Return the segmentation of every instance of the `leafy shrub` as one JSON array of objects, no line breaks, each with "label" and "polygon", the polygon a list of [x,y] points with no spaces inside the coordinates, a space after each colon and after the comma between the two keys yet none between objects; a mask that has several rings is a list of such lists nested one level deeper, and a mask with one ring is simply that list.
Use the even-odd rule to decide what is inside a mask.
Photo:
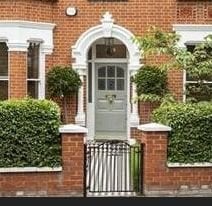
[{"label": "leafy shrub", "polygon": [[149,97],[150,95],[149,99],[151,99],[151,97],[157,101],[158,101],[167,93],[168,89],[167,90],[168,84],[167,75],[166,71],[163,71],[158,68],[155,66],[150,66],[146,65],[146,66],[141,67],[139,71],[137,73],[133,78],[132,81],[136,84],[137,92],[138,96],[143,96],[143,100],[148,100],[148,95]]},{"label": "leafy shrub", "polygon": [[67,114],[67,97],[68,99],[71,95],[76,94],[82,83],[81,81],[78,73],[70,67],[68,66],[54,66],[47,74],[47,86],[49,94],[52,97],[59,97],[62,101],[64,114],[63,121],[65,123],[67,123],[68,119]]},{"label": "leafy shrub", "polygon": [[25,167],[29,166],[33,167],[51,166],[49,167],[59,166],[61,163],[61,150],[59,134],[59,127],[60,123],[59,116],[59,107],[55,103],[45,100],[41,100],[25,99],[23,100],[14,100],[4,101],[0,102],[0,167]]},{"label": "leafy shrub", "polygon": [[185,163],[204,162],[212,162],[212,104],[210,103],[203,102],[196,104],[186,104],[182,103],[165,105],[157,109],[153,113],[153,117],[154,121],[170,126],[173,129],[170,133],[168,148],[168,161],[173,162]]},{"label": "leafy shrub", "polygon": [[68,66],[54,66],[47,74],[47,81],[48,91],[51,96],[63,97],[64,96],[70,95],[77,92],[79,88],[81,85],[81,81],[78,73],[70,67]]}]

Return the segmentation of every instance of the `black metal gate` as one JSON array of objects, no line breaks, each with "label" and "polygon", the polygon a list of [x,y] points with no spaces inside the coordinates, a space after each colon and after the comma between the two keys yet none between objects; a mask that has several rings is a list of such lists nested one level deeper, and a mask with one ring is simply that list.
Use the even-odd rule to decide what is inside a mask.
[{"label": "black metal gate", "polygon": [[142,145],[137,144],[135,145],[130,145],[123,141],[107,141],[103,142],[88,142],[85,146],[85,195],[89,195],[116,196],[135,195],[139,193],[141,194],[143,189],[143,183],[142,179],[143,175],[142,172],[143,152]]}]

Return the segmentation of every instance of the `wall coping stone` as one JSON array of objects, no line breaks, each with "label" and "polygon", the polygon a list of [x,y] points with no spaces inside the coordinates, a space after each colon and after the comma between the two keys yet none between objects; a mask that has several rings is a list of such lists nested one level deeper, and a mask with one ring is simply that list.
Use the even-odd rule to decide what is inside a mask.
[{"label": "wall coping stone", "polygon": [[67,124],[65,125],[61,125],[59,129],[59,132],[62,133],[87,133],[88,131],[88,129],[84,127],[78,125],[72,124]]},{"label": "wall coping stone", "polygon": [[58,172],[62,171],[62,167],[53,167],[55,168],[47,167],[11,167],[9,168],[0,168],[0,173],[13,173],[17,172],[15,173],[20,172]]},{"label": "wall coping stone", "polygon": [[142,131],[149,132],[162,132],[162,131],[166,132],[171,131],[171,127],[156,123],[150,123],[146,124],[143,124],[138,126],[137,128]]},{"label": "wall coping stone", "polygon": [[190,163],[167,163],[167,166],[171,168],[178,167],[212,167],[212,163],[208,162],[203,162],[201,163],[192,163],[194,164]]}]

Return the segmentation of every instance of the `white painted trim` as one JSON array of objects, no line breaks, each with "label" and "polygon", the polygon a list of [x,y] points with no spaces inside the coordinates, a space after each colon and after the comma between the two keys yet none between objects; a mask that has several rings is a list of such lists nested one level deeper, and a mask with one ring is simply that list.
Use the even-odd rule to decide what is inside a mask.
[{"label": "white painted trim", "polygon": [[55,26],[56,25],[51,23],[33,22],[29,21],[13,20],[1,20],[0,23],[0,37],[2,37],[7,40],[8,48],[9,46],[9,51],[27,51],[28,46],[28,42],[30,39],[33,40],[37,40],[41,41],[44,46],[44,50],[48,50],[46,51],[51,52],[53,51],[53,30]]},{"label": "white painted trim", "polygon": [[[7,44],[8,48],[8,53],[11,52],[18,51],[23,52],[27,52],[28,50],[29,42],[39,42],[40,44],[39,71],[40,76],[39,77],[39,99],[44,99],[45,97],[45,55],[47,54],[51,54],[53,51],[53,30],[55,26],[55,24],[50,23],[36,22],[16,20],[0,20],[0,41],[4,40]],[[9,66],[8,64],[8,68],[10,68]]]},{"label": "white painted trim", "polygon": [[13,27],[28,28],[47,30],[52,30],[55,26],[56,24],[51,23],[37,22],[28,21],[16,20],[0,20],[0,27]]},{"label": "white painted trim", "polygon": [[[127,60],[128,66],[128,73],[129,75],[131,71],[136,71],[141,67],[140,60],[140,52],[138,46],[134,43],[133,43],[132,39],[134,36],[130,31],[123,27],[118,25],[114,24],[114,20],[109,12],[106,12],[101,20],[101,24],[93,27],[89,29],[82,34],[77,41],[73,47],[72,45],[72,58],[74,58],[76,62],[72,64],[72,68],[82,74],[87,75],[87,55],[89,48],[93,45],[96,40],[101,39],[107,37],[112,37],[122,42],[126,47],[128,51],[129,56]],[[128,124],[128,134],[130,137],[130,114],[128,114],[127,124]],[[127,112],[130,112],[130,102],[129,97],[130,99],[129,91],[128,93],[128,103],[129,101],[128,107],[127,107],[129,111]],[[128,83],[128,87],[130,83],[130,81],[129,80]],[[90,104],[89,108],[93,107]],[[87,110],[87,114],[91,114],[89,113]],[[122,60],[118,61],[122,62]],[[92,64],[94,64],[93,61]],[[102,60],[97,60],[100,61]],[[94,95],[93,98],[94,100]],[[86,103],[87,104],[88,100]],[[88,109],[88,104],[87,107]]]},{"label": "white painted trim", "polygon": [[212,163],[208,162],[205,162],[201,163],[192,163],[194,164],[188,163],[167,163],[167,166],[171,168],[178,167],[184,167],[182,168],[191,167],[212,167]]},{"label": "white painted trim", "polygon": [[193,42],[198,42],[203,41],[206,36],[212,33],[212,24],[207,25],[199,24],[174,24],[173,26],[173,30],[177,32],[176,33],[180,35],[181,37],[179,42],[179,46],[183,48],[184,46],[185,48],[185,43],[188,42],[192,41]]},{"label": "white painted trim", "polygon": [[23,173],[28,172],[58,172],[62,171],[62,167],[53,167],[55,168],[47,167],[12,167],[10,168],[0,168],[0,173],[12,173],[25,172]]},{"label": "white painted trim", "polygon": [[154,132],[167,131],[165,132],[171,131],[171,127],[156,123],[149,123],[147,124],[139,125],[137,128],[142,131],[149,132]]},{"label": "white painted trim", "polygon": [[86,133],[88,132],[87,128],[77,125],[73,124],[69,124],[65,125],[61,125],[59,129],[59,132],[62,133]]},{"label": "white painted trim", "polygon": [[206,31],[210,31],[211,33],[212,29],[212,25],[210,24],[206,25],[208,24],[173,24],[173,27],[175,31],[189,31],[187,32],[194,31],[201,31],[199,32]]},{"label": "white painted trim", "polygon": [[[173,30],[181,37],[179,42],[179,46],[185,49],[187,41],[188,42],[202,42],[207,35],[212,34],[212,24],[204,25],[206,24],[173,24]],[[183,99],[184,103],[186,99],[185,90],[186,92],[186,73],[184,70],[183,81]]]},{"label": "white painted trim", "polygon": [[112,37],[119,40],[127,47],[129,54],[129,68],[132,68],[136,70],[140,68],[140,53],[138,48],[136,44],[131,41],[134,36],[131,32],[123,27],[114,24],[114,21],[109,13],[110,12],[106,12],[101,21],[103,23],[101,24],[93,27],[89,29],[81,35],[74,46],[72,46],[72,57],[75,58],[75,63],[72,64],[73,68],[77,70],[86,70],[87,68],[87,54],[90,47],[96,40],[106,37]]}]

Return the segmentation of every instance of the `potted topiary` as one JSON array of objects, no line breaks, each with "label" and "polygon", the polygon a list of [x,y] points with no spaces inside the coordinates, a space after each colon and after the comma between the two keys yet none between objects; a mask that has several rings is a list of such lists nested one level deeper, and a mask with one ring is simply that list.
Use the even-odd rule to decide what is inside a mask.
[{"label": "potted topiary", "polygon": [[79,74],[69,66],[54,66],[47,74],[47,86],[49,95],[52,97],[60,98],[62,102],[64,117],[62,118],[64,123],[67,123],[68,120],[67,115],[67,99],[72,95],[76,94],[82,83],[80,79]]}]

